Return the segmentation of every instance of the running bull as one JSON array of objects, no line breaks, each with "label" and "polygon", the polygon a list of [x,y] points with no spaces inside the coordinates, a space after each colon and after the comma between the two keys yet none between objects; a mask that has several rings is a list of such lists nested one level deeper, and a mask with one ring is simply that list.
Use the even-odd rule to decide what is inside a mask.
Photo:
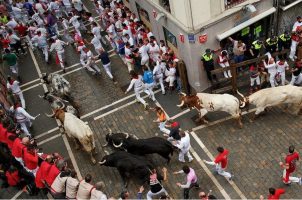
[{"label": "running bull", "polygon": [[69,137],[74,139],[76,147],[76,149],[79,149],[79,145],[80,143],[84,150],[90,154],[90,158],[93,164],[97,163],[94,157],[94,154],[96,154],[95,143],[94,136],[92,131],[88,125],[87,125],[81,120],[71,113],[65,112],[61,109],[56,109],[51,116],[46,114],[49,117],[54,117],[60,120],[64,127],[65,131]]},{"label": "running bull", "polygon": [[301,114],[302,108],[302,88],[300,87],[289,85],[285,85],[287,86],[282,86],[270,88],[263,89],[256,92],[247,97],[243,96],[238,90],[237,92],[243,99],[243,103],[240,107],[242,108],[249,107],[249,104],[252,104],[256,106],[256,110],[254,115],[254,119],[262,112],[266,110],[267,107],[275,106],[278,105],[283,104],[287,105],[290,110],[291,114]]},{"label": "running bull", "polygon": [[186,95],[185,93],[181,93],[180,96],[180,101],[181,103],[176,106],[181,107],[186,106],[190,108],[190,109],[194,108],[198,111],[200,116],[200,120],[205,123],[209,122],[204,118],[207,113],[210,112],[219,111],[223,111],[228,113],[234,117],[238,122],[238,123],[241,129],[242,127],[241,115],[241,111],[240,107],[242,102],[239,101],[235,96],[228,94],[216,94],[202,93],[198,93],[195,95]]},{"label": "running bull", "polygon": [[131,136],[127,133],[111,133],[111,132],[106,135],[106,138],[107,144],[103,145],[106,146],[108,143],[111,144],[116,148],[120,148],[125,150],[130,153],[137,155],[143,155],[156,153],[166,159],[169,164],[170,160],[170,155],[173,155],[173,151],[175,150],[175,147],[168,141],[160,137],[153,137],[145,139],[138,139],[135,137]]},{"label": "running bull", "polygon": [[125,187],[127,187],[128,180],[130,176],[135,177],[139,179],[141,186],[149,180],[150,170],[154,169],[153,165],[144,157],[134,155],[124,151],[118,151],[108,155],[104,156],[100,162],[98,163],[102,166],[115,167],[119,172],[122,178]]}]

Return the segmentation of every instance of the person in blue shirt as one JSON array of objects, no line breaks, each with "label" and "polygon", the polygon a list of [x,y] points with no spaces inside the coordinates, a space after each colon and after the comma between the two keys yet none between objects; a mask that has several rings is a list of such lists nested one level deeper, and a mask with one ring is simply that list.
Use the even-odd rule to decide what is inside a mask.
[{"label": "person in blue shirt", "polygon": [[31,16],[35,13],[33,9],[33,5],[32,4],[27,1],[29,0],[25,0],[25,4],[24,2],[23,7],[24,8],[26,9],[29,16]]},{"label": "person in blue shirt", "polygon": [[116,83],[114,80],[111,70],[111,62],[108,54],[104,49],[100,49],[100,52],[99,59],[101,59],[102,64],[104,68],[104,69],[111,80],[115,82],[114,83]]},{"label": "person in blue shirt", "polygon": [[153,74],[151,70],[149,70],[147,66],[143,66],[143,80],[145,84],[145,93],[149,95],[149,99],[150,98],[154,101],[156,101],[153,90],[154,85],[154,81]]}]

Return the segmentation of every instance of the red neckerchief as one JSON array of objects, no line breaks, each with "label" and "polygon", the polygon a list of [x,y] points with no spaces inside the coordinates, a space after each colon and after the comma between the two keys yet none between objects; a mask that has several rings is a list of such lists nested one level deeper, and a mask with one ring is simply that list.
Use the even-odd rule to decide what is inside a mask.
[{"label": "red neckerchief", "polygon": [[10,86],[11,85],[13,85],[13,82],[16,80],[12,79],[9,81]]}]

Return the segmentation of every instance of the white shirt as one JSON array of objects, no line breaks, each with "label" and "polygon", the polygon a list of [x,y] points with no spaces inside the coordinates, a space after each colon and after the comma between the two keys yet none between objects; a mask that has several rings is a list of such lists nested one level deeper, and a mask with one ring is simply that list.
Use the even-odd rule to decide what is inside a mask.
[{"label": "white shirt", "polygon": [[9,41],[10,39],[10,44],[16,44],[18,40],[19,42],[20,40],[19,36],[18,38],[14,33],[10,35],[8,35]]},{"label": "white shirt", "polygon": [[296,21],[293,26],[292,31],[293,32],[295,32],[297,27],[300,26],[302,26],[302,22]]},{"label": "white shirt", "polygon": [[95,35],[91,41],[91,45],[92,43],[94,47],[96,49],[98,49],[102,48],[102,45],[99,39],[98,39]]},{"label": "white shirt", "polygon": [[181,151],[185,151],[185,152],[189,150],[191,146],[190,143],[190,137],[188,133],[189,132],[185,132],[186,135],[183,137],[181,139],[176,145],[176,147],[178,147]]},{"label": "white shirt", "polygon": [[74,15],[74,16],[70,18],[69,23],[73,23],[71,24],[76,28],[80,27],[80,24],[78,20],[79,16]]},{"label": "white shirt", "polygon": [[98,38],[100,39],[101,37],[100,31],[101,33],[101,27],[97,26],[98,27],[93,27],[91,32]]},{"label": "white shirt", "polygon": [[40,35],[36,35],[30,40],[34,43],[37,43],[39,47],[44,47],[48,46],[47,42],[47,38],[42,34],[39,36]]},{"label": "white shirt", "polygon": [[175,67],[171,67],[171,68],[168,69],[170,70],[166,69],[165,71],[165,75],[168,76],[175,76],[176,70],[176,68]]},{"label": "white shirt", "polygon": [[125,48],[125,55],[127,59],[132,59],[130,56],[132,53],[131,49],[130,49],[126,47]]},{"label": "white shirt", "polygon": [[139,53],[141,54],[142,60],[144,60],[149,59],[149,55],[148,54],[149,48],[145,45],[141,46],[139,49]]},{"label": "white shirt", "polygon": [[47,30],[46,29],[41,27],[41,28],[36,29],[35,33],[36,31],[36,34],[39,30],[40,31],[42,35],[46,36],[47,34]]},{"label": "white shirt", "polygon": [[13,29],[18,25],[17,22],[13,19],[11,20],[10,21],[6,23],[7,24],[5,25],[11,29]]},{"label": "white shirt", "polygon": [[38,12],[40,15],[43,15],[45,11],[45,10],[42,5],[41,3],[36,3],[34,7]]},{"label": "white shirt", "polygon": [[72,2],[74,6],[74,8],[78,11],[82,11],[83,8],[82,7],[83,4],[81,0],[72,0]]},{"label": "white shirt", "polygon": [[98,190],[94,188],[93,190],[92,188],[91,195],[90,199],[93,200],[107,200],[107,196],[101,191]]},{"label": "white shirt", "polygon": [[159,47],[156,43],[153,47],[152,45],[149,46],[149,50],[150,56],[153,61],[157,61],[159,59],[160,53],[159,55],[160,49]]},{"label": "white shirt", "polygon": [[134,91],[136,92],[142,89],[144,85],[144,83],[142,81],[142,76],[140,75],[138,75],[138,79],[134,79],[134,78],[132,79],[129,86],[127,90],[128,93],[132,88],[134,85]]},{"label": "white shirt", "polygon": [[19,87],[19,82],[17,81],[15,79],[11,85],[8,81],[7,84],[7,88],[11,90],[12,90],[13,93],[16,94],[20,92],[21,92],[20,85]]},{"label": "white shirt", "polygon": [[49,5],[48,10],[52,11],[57,10],[61,9],[60,8],[59,4],[56,2],[50,2]]},{"label": "white shirt", "polygon": [[66,181],[66,197],[71,198],[76,198],[77,190],[78,184],[79,186],[79,181],[77,179],[70,177],[68,177]]},{"label": "white shirt", "polygon": [[289,66],[287,62],[285,60],[284,62],[281,66],[280,61],[279,61],[276,63],[277,67],[277,71],[281,73],[285,72],[285,68],[286,70]]},{"label": "white shirt", "polygon": [[51,44],[50,51],[51,53],[54,49],[58,52],[56,53],[63,52],[64,52],[64,47],[62,46],[67,44],[65,42],[58,39],[53,43]]},{"label": "white shirt", "polygon": [[55,179],[51,186],[51,187],[55,192],[60,193],[65,192],[65,187],[66,179],[69,177],[60,177],[61,173],[55,178]]},{"label": "white shirt", "polygon": [[43,25],[44,23],[42,19],[40,18],[39,13],[35,13],[34,16],[33,14],[31,18],[39,25]]},{"label": "white shirt", "polygon": [[62,0],[63,5],[67,7],[70,7],[71,5],[70,1],[68,0]]},{"label": "white shirt", "polygon": [[268,73],[272,74],[270,73],[276,73],[277,72],[276,63],[275,62],[271,64],[267,64],[265,61],[263,62],[266,69],[267,68],[268,69]]},{"label": "white shirt", "polygon": [[158,76],[163,74],[163,71],[159,62],[160,61],[157,61],[157,65],[155,66],[153,70],[153,74],[154,76]]},{"label": "white shirt", "polygon": [[167,53],[167,47],[165,46],[160,45],[160,50],[161,50],[163,54]]},{"label": "white shirt", "polygon": [[25,109],[21,107],[19,107],[15,109],[15,117],[18,123],[22,123],[28,120],[34,120],[35,118],[25,111]]}]

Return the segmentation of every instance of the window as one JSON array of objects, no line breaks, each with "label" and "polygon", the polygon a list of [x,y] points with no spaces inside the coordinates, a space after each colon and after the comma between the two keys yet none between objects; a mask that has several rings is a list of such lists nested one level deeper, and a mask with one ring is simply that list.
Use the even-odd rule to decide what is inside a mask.
[{"label": "window", "polygon": [[177,48],[177,40],[175,36],[169,31],[164,27],[163,28],[165,39],[167,42],[169,47],[169,43],[173,45],[173,46]]},{"label": "window", "polygon": [[280,3],[281,6],[286,6],[290,4],[295,2],[296,1],[298,0],[281,0]]},{"label": "window", "polygon": [[171,12],[170,5],[170,4],[169,0],[159,0],[160,5],[166,10],[166,11]]},{"label": "window", "polygon": [[235,6],[244,2],[245,1],[247,0],[225,0],[225,9],[229,9]]},{"label": "window", "polygon": [[136,3],[136,5],[140,18],[142,18],[142,17],[146,19],[146,20],[150,22],[149,14],[148,13],[145,9],[141,8],[139,4]]}]

